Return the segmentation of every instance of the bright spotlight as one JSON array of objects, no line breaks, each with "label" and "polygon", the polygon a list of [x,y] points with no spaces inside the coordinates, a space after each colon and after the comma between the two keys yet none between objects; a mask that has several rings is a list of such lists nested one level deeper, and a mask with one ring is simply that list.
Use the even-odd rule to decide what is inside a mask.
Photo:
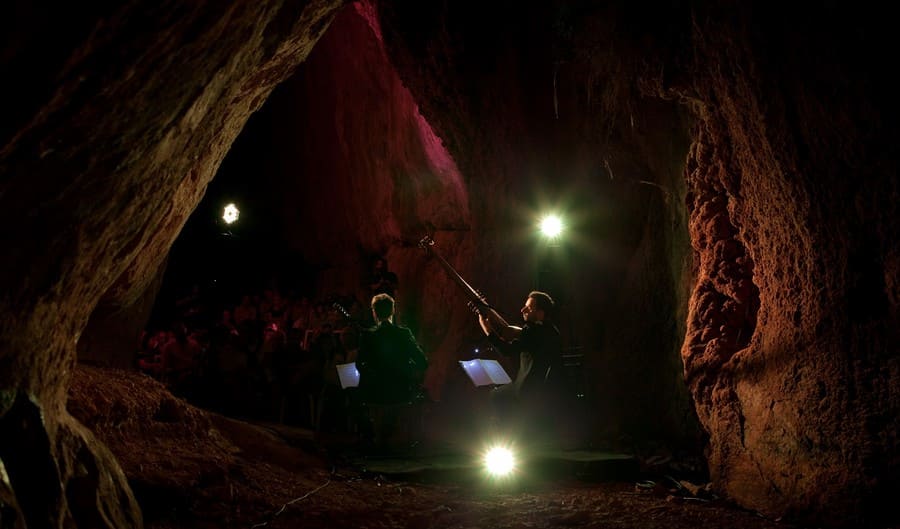
[{"label": "bright spotlight", "polygon": [[560,218],[554,215],[548,215],[541,220],[540,227],[542,233],[549,238],[555,238],[561,234],[563,226]]},{"label": "bright spotlight", "polygon": [[231,224],[238,220],[240,212],[234,203],[230,203],[224,207],[224,211],[222,217],[227,224]]},{"label": "bright spotlight", "polygon": [[498,477],[502,477],[511,473],[515,468],[515,459],[511,450],[506,447],[498,446],[490,449],[484,456],[484,462],[487,472],[493,476]]}]

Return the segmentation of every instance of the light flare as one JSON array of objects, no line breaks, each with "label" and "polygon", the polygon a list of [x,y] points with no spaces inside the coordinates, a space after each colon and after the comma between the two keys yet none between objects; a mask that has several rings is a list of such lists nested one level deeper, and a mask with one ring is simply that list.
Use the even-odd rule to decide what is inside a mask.
[{"label": "light flare", "polygon": [[497,477],[503,477],[508,475],[514,471],[516,466],[515,456],[510,448],[503,446],[496,446],[489,449],[484,456],[484,462],[487,472],[491,475]]},{"label": "light flare", "polygon": [[555,215],[547,215],[540,221],[540,228],[542,233],[549,238],[555,238],[559,236],[563,229],[563,225],[561,219]]},{"label": "light flare", "polygon": [[238,220],[240,214],[239,210],[234,203],[230,203],[225,206],[222,217],[224,221],[228,224],[232,224]]}]

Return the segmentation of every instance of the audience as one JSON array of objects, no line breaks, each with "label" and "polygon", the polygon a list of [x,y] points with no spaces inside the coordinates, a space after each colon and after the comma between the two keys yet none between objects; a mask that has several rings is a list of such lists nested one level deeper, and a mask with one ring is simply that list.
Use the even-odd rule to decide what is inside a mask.
[{"label": "audience", "polygon": [[336,375],[335,365],[355,359],[357,338],[351,321],[335,308],[335,303],[349,309],[356,317],[362,305],[355,296],[333,295],[317,300],[269,287],[260,292],[245,292],[230,303],[214,303],[205,299],[203,291],[194,285],[186,296],[178,299],[171,322],[166,328],[147,329],[142,335],[137,361],[140,370],[168,385],[173,392],[202,406],[231,415],[305,425],[316,428],[320,425],[332,431],[348,428],[345,392],[341,391]]}]

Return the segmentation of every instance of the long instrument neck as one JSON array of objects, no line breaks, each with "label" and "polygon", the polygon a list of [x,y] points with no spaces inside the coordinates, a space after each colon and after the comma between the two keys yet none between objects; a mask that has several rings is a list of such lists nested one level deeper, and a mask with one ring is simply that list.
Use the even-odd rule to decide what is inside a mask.
[{"label": "long instrument neck", "polygon": [[490,326],[503,340],[508,342],[516,338],[521,330],[520,328],[509,325],[503,317],[492,307],[488,303],[485,297],[477,291],[466,281],[460,275],[441,255],[432,248],[431,252],[438,260],[441,265],[454,281],[464,292],[467,296],[478,308],[478,312],[484,316],[488,321]]},{"label": "long instrument neck", "polygon": [[432,251],[433,254],[438,260],[442,266],[448,273],[452,279],[456,282],[459,287],[463,289],[467,296],[473,301],[482,305],[487,305],[485,299],[466,281],[458,273],[439,253]]}]

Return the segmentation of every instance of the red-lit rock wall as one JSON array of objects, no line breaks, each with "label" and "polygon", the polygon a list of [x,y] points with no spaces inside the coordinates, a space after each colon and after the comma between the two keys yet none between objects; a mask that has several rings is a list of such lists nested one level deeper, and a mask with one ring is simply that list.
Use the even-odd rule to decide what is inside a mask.
[{"label": "red-lit rock wall", "polygon": [[738,21],[721,13],[710,13],[694,28],[696,71],[694,108],[700,118],[688,165],[690,229],[699,265],[683,352],[686,373],[701,420],[710,434],[709,459],[711,474],[719,488],[743,504],[770,514],[797,517],[832,526],[860,526],[881,521],[878,506],[897,490],[898,377],[900,370],[898,331],[898,184],[896,151],[888,145],[897,139],[896,106],[881,89],[881,65],[868,54],[885,34],[857,16],[826,10],[818,14],[746,10]]},{"label": "red-lit rock wall", "polygon": [[442,387],[463,336],[477,331],[464,300],[417,243],[426,235],[433,235],[443,256],[464,266],[472,250],[468,188],[456,166],[391,65],[382,45],[379,22],[369,7],[357,3],[340,13],[297,73],[275,91],[263,110],[249,123],[247,133],[272,139],[246,148],[245,155],[259,161],[253,177],[259,199],[278,212],[277,230],[282,234],[279,243],[319,269],[315,278],[318,300],[334,294],[353,295],[366,307],[371,297],[368,278],[373,257],[382,254],[399,279],[397,321],[415,329],[431,360],[427,384],[433,398],[440,398]]}]

